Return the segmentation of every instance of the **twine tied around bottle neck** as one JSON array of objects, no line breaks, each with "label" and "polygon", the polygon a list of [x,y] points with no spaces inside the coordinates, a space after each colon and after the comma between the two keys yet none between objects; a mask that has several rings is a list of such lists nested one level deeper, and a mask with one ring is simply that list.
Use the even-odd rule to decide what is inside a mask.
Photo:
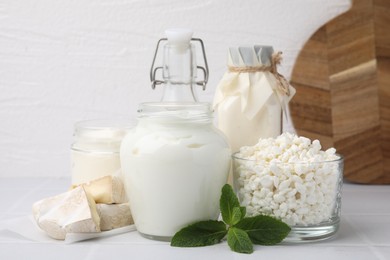
[{"label": "twine tied around bottle neck", "polygon": [[278,74],[277,68],[277,64],[278,66],[281,62],[282,58],[282,52],[276,52],[272,54],[271,62],[271,66],[250,66],[242,67],[228,66],[228,72],[243,73],[265,72],[269,72],[273,74],[278,82],[278,86],[280,91],[284,94],[290,97],[290,93],[289,84],[285,77],[279,73]]}]

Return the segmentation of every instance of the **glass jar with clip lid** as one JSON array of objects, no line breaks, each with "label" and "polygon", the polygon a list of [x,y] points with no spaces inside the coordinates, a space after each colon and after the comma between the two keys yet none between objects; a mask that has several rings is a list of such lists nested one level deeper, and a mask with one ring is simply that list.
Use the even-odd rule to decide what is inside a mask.
[{"label": "glass jar with clip lid", "polygon": [[[172,29],[166,31],[167,38],[159,39],[151,69],[151,80],[153,89],[160,85],[164,88],[161,102],[139,104],[138,117],[138,123],[123,140],[120,153],[126,189],[136,227],[139,233],[145,237],[152,239],[169,241],[176,232],[187,225],[202,220],[217,219],[219,215],[219,199],[222,186],[226,183],[229,171],[231,151],[223,134],[214,127],[211,104],[198,102],[195,89],[200,85],[205,89],[208,77],[208,67],[203,43],[201,39],[192,38],[192,31],[185,29]],[[193,43],[199,43],[202,48],[205,67],[196,65],[195,47]],[[163,65],[158,67],[154,66],[159,47],[162,42],[165,42],[163,49]],[[204,80],[196,81],[198,69],[203,72]],[[156,80],[156,73],[162,69],[163,80]]]}]

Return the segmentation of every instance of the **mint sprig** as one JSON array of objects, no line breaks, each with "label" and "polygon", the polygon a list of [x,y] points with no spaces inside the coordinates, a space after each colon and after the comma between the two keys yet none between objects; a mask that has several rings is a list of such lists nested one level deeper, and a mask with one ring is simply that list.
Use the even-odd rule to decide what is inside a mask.
[{"label": "mint sprig", "polygon": [[287,236],[291,229],[288,225],[281,221],[272,217],[262,215],[245,218],[246,208],[240,206],[238,199],[230,185],[227,184],[223,186],[220,201],[220,208],[223,221],[208,220],[195,223],[184,228],[175,234],[171,241],[171,246],[180,247],[196,247],[213,245],[221,242],[223,238],[227,235],[227,242],[232,251],[249,254],[253,252],[253,244],[266,245],[273,245],[279,243]]}]

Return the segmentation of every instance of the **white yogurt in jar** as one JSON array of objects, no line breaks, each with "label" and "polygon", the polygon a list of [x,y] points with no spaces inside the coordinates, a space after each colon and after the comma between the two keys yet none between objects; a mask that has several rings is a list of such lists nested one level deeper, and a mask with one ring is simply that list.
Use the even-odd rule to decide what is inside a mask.
[{"label": "white yogurt in jar", "polygon": [[131,128],[130,123],[118,120],[88,120],[75,123],[74,141],[71,147],[71,166],[72,184],[77,185],[108,175],[113,175],[118,173],[121,170],[119,154],[120,145],[123,138]]},{"label": "white yogurt in jar", "polygon": [[222,186],[226,183],[230,165],[230,149],[225,139],[218,130],[214,128],[210,117],[199,119],[199,117],[189,114],[185,111],[182,115],[163,117],[148,116],[139,118],[138,126],[129,133],[122,142],[121,151],[121,162],[125,180],[125,186],[136,226],[138,231],[144,236],[155,239],[168,240],[178,231],[185,226],[197,221],[213,219],[217,219],[219,215],[219,200]]},{"label": "white yogurt in jar", "polygon": [[119,171],[121,167],[120,165],[119,152],[112,152],[100,153],[96,152],[80,151],[73,149],[71,151],[71,161],[72,183],[73,185],[77,185],[91,181],[102,177],[108,175],[114,175]]}]

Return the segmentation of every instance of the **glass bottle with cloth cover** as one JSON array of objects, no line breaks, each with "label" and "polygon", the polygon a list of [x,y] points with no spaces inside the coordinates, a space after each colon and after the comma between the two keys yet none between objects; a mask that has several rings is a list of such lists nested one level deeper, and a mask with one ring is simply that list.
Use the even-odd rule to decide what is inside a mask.
[{"label": "glass bottle with cloth cover", "polygon": [[242,146],[250,146],[256,144],[260,138],[265,138],[276,137],[282,133],[283,114],[287,117],[288,103],[295,94],[295,90],[282,75],[278,73],[277,68],[281,61],[281,52],[275,52],[271,46],[256,45],[247,47],[248,46],[233,47],[229,48],[228,57],[228,71],[224,74],[217,87],[214,99],[214,107],[218,114],[218,127],[227,137],[233,152],[237,152]]}]

